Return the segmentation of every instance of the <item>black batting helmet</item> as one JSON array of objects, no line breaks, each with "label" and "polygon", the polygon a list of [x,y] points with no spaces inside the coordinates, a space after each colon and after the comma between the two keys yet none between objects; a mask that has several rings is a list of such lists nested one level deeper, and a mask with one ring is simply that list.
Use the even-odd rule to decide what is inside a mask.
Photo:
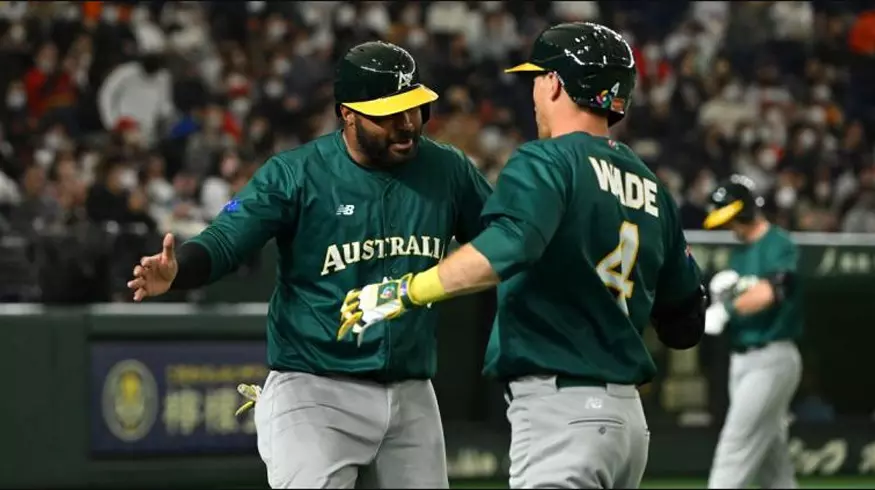
[{"label": "black batting helmet", "polygon": [[508,73],[519,72],[556,72],[565,91],[575,103],[592,111],[606,116],[610,125],[617,123],[624,117],[629,106],[637,75],[634,57],[630,46],[618,33],[602,25],[586,22],[574,22],[555,25],[544,30],[537,38],[528,61],[504,71]]},{"label": "black batting helmet", "polygon": [[762,197],[756,195],[754,182],[744,175],[734,174],[724,181],[720,182],[710,197],[709,212],[703,224],[704,229],[712,229],[720,227],[733,220],[743,223],[751,223],[763,205],[764,201]]},{"label": "black batting helmet", "polygon": [[438,99],[438,95],[420,82],[419,71],[413,57],[404,49],[391,43],[376,41],[360,44],[350,49],[337,64],[334,86],[336,109],[339,116],[341,105],[367,116],[381,117],[403,112],[416,107],[421,107],[423,111],[423,121],[427,121],[429,113],[429,104]]}]

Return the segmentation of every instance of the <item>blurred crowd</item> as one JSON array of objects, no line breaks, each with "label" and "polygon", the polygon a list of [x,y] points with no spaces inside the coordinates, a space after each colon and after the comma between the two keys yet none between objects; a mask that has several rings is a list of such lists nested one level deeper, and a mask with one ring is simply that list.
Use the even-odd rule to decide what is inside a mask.
[{"label": "blurred crowd", "polygon": [[[700,228],[705,201],[716,180],[736,171],[753,177],[767,198],[769,215],[789,229],[813,231],[875,232],[875,6],[872,1],[688,2],[564,1],[162,2],[4,2],[0,3],[0,94],[6,97],[0,108],[0,301],[42,299],[61,301],[122,300],[129,268],[140,254],[154,250],[156,237],[169,230],[184,239],[201,230],[267,157],[337,128],[331,82],[334,60],[355,43],[380,38],[407,47],[419,62],[426,83],[441,94],[428,129],[430,136],[462,148],[489,179],[495,180],[509,154],[522,142],[536,137],[529,86],[500,70],[524,58],[534,37],[550,23],[575,20],[598,21],[619,30],[632,45],[640,72],[630,116],[616,128],[617,137],[636,150],[670,188],[681,207],[685,228]],[[74,278],[80,286],[70,289],[58,277]]]}]

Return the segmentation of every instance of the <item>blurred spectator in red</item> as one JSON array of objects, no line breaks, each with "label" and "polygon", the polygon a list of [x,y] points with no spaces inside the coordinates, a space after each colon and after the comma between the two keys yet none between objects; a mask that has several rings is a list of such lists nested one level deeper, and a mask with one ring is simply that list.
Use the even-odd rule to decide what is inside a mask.
[{"label": "blurred spectator in red", "polygon": [[875,56],[875,10],[870,10],[860,14],[857,18],[849,33],[849,45],[852,51],[857,54],[867,56]]},{"label": "blurred spectator in red", "polygon": [[29,126],[34,129],[38,121],[48,114],[54,111],[72,108],[76,102],[77,96],[77,88],[70,70],[71,63],[59,64],[59,56],[57,47],[52,43],[47,43],[42,45],[36,55],[35,64],[26,74],[24,78],[24,84],[27,96],[27,102],[29,121]]}]

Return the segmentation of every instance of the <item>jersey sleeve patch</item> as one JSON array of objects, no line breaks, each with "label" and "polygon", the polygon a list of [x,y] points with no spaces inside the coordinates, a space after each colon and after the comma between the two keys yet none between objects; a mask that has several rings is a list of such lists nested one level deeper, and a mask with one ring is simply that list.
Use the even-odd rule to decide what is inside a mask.
[{"label": "jersey sleeve patch", "polygon": [[240,200],[235,198],[228,201],[222,208],[222,212],[227,213],[236,213],[241,209],[241,205]]}]

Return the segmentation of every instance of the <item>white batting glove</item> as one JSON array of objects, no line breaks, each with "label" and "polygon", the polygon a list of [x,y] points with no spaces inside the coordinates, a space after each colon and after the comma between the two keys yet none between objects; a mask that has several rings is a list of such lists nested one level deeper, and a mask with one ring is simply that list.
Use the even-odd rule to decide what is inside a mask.
[{"label": "white batting glove", "polygon": [[739,280],[740,276],[735,270],[725,270],[716,273],[712,278],[709,284],[710,293],[712,298],[719,298],[728,291],[732,290]]},{"label": "white batting glove", "polygon": [[729,315],[723,303],[719,302],[713,304],[706,310],[705,325],[704,332],[709,335],[716,336],[722,333],[729,319]]},{"label": "white batting glove", "polygon": [[365,330],[372,325],[384,319],[380,312],[366,311],[362,315],[361,320],[352,327],[352,332],[356,337],[358,346],[361,346]]}]

